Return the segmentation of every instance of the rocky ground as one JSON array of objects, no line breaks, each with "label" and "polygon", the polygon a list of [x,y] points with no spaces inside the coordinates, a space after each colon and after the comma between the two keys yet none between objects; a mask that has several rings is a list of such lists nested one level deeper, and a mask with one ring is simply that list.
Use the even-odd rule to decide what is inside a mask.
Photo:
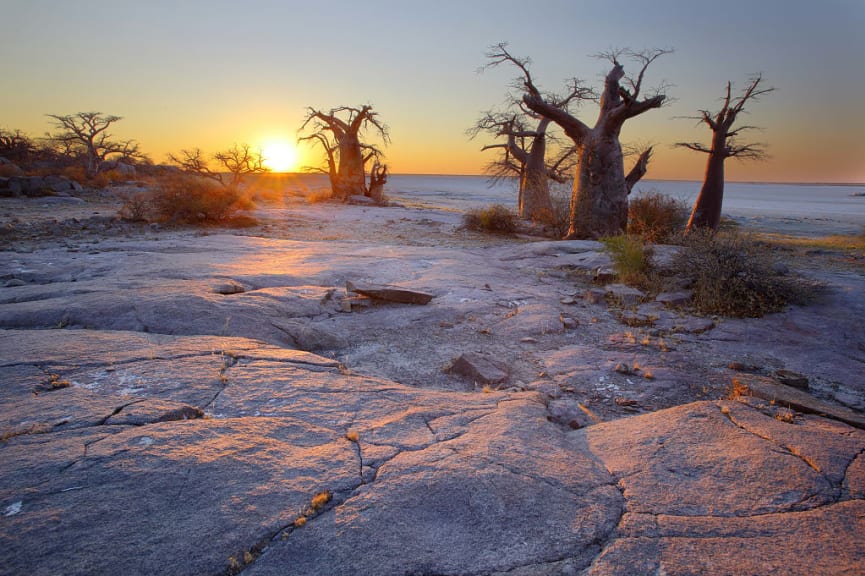
[{"label": "rocky ground", "polygon": [[[0,540],[6,552],[0,573],[17,574],[565,574],[855,574],[865,562],[865,383],[861,376],[865,355],[865,278],[859,264],[834,254],[789,254],[789,263],[828,286],[817,302],[760,319],[701,318],[668,302],[632,302],[628,293],[592,280],[610,262],[597,243],[483,236],[459,229],[460,214],[419,208],[276,204],[258,210],[259,226],[242,229],[172,229],[118,221],[115,194],[87,193],[66,199],[0,198],[0,405]],[[389,285],[433,296],[428,304],[395,303],[346,290],[347,281],[356,286]]]}]

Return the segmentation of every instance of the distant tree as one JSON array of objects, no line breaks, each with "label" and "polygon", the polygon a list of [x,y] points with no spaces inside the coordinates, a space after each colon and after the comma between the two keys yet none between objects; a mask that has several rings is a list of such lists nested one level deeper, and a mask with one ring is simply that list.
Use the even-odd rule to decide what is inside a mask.
[{"label": "distant tree", "polygon": [[48,138],[62,155],[71,158],[77,157],[82,159],[87,176],[92,178],[102,170],[108,160],[132,160],[143,157],[135,140],[114,140],[108,129],[123,118],[119,116],[107,115],[97,112],[79,112],[71,115],[62,115],[48,114],[54,121],[56,132],[48,134]]},{"label": "distant tree", "polygon": [[0,129],[0,157],[4,158],[17,164],[26,164],[37,153],[38,147],[32,139],[20,130],[16,130],[12,131]]},{"label": "distant tree", "polygon": [[[629,181],[625,174],[622,150],[619,138],[621,129],[626,121],[652,109],[661,107],[666,98],[659,87],[641,100],[645,71],[656,59],[670,51],[658,49],[637,52],[626,50],[618,50],[599,54],[598,57],[609,61],[613,65],[605,78],[604,89],[599,97],[594,91],[585,89],[575,97],[579,100],[598,101],[599,115],[592,128],[558,105],[555,99],[541,92],[534,83],[528,69],[528,60],[514,57],[506,50],[507,44],[498,44],[488,55],[492,62],[510,62],[523,73],[520,81],[525,106],[540,115],[558,124],[574,142],[578,158],[571,202],[568,238],[595,238],[619,234],[627,228],[628,195],[636,180]],[[623,56],[636,61],[640,68],[636,77],[626,76],[620,60]],[[633,178],[642,177],[650,151],[637,161],[644,164],[643,170],[632,171]]]},{"label": "distant tree", "polygon": [[[270,170],[264,166],[264,158],[261,150],[253,151],[248,144],[235,144],[227,150],[215,153],[208,160],[200,148],[182,149],[180,155],[169,154],[169,160],[184,172],[213,180],[227,187],[237,188],[248,175],[265,173]],[[214,162],[220,167],[215,170],[211,168],[210,160]]]},{"label": "distant tree", "polygon": [[370,189],[366,183],[365,165],[372,160],[378,162],[383,155],[379,148],[372,144],[362,141],[363,133],[371,126],[385,144],[391,142],[387,126],[379,120],[378,115],[369,104],[360,108],[344,107],[335,108],[326,113],[310,107],[299,131],[298,141],[309,141],[320,144],[325,153],[326,168],[312,168],[329,176],[334,197],[345,201],[352,195],[370,195]]},{"label": "distant tree", "polygon": [[680,142],[675,145],[708,154],[708,158],[702,187],[696,200],[686,228],[687,233],[696,228],[718,229],[721,215],[725,180],[724,171],[724,163],[727,158],[758,160],[766,158],[765,143],[739,143],[738,138],[743,131],[757,129],[747,125],[733,129],[733,125],[749,101],[758,101],[760,97],[774,90],[774,88],[761,86],[763,79],[761,74],[750,79],[748,86],[736,97],[732,97],[732,84],[728,81],[720,110],[714,113],[702,109],[699,116],[691,117],[697,119],[700,124],[704,123],[712,130],[712,139],[709,148],[697,142]]}]

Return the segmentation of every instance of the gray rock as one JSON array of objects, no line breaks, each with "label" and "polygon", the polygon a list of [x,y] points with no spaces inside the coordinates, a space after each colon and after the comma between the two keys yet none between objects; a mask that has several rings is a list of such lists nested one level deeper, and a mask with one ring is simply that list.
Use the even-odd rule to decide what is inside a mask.
[{"label": "gray rock", "polygon": [[622,284],[612,284],[605,286],[605,294],[612,298],[624,306],[636,306],[645,298],[645,294],[641,291],[635,288]]},{"label": "gray rock", "polygon": [[374,299],[397,303],[418,304],[422,305],[427,304],[433,299],[433,295],[426,293],[393,286],[380,285],[367,283],[363,284],[347,281],[345,289],[349,292],[354,292]]},{"label": "gray rock", "polygon": [[547,408],[549,417],[551,421],[568,427],[572,429],[578,429],[595,423],[592,419],[581,407],[579,402],[571,399],[555,399],[550,401]]},{"label": "gray rock", "polygon": [[290,336],[296,348],[300,350],[309,351],[334,350],[345,346],[345,339],[338,334],[308,321],[275,319],[270,322],[276,327]]},{"label": "gray rock", "polygon": [[49,190],[56,193],[68,191],[73,189],[71,182],[67,177],[52,175],[50,176],[46,176],[43,180],[43,186]]},{"label": "gray rock", "polygon": [[655,299],[655,301],[671,308],[678,308],[686,306],[690,304],[693,294],[693,292],[689,290],[684,290],[686,291],[666,292],[660,293]]},{"label": "gray rock", "polygon": [[218,294],[227,295],[237,294],[245,292],[246,288],[241,284],[233,280],[228,280],[226,281],[217,283],[213,285],[213,292]]},{"label": "gray rock", "polygon": [[464,376],[472,380],[476,383],[487,385],[495,385],[500,384],[506,381],[508,377],[507,367],[496,360],[488,354],[477,352],[468,352],[462,354],[454,360],[446,369],[447,372]]},{"label": "gray rock", "polygon": [[699,334],[715,328],[715,324],[714,320],[707,318],[703,318],[691,316],[686,316],[681,318],[668,317],[662,318],[655,323],[655,327],[660,330],[673,333],[680,333]]},{"label": "gray rock", "polygon": [[809,385],[808,378],[801,374],[788,370],[781,369],[775,371],[774,376],[777,381],[784,385],[789,386],[803,390],[809,390]]},{"label": "gray rock", "polygon": [[822,415],[861,429],[865,429],[865,417],[858,413],[843,406],[831,404],[820,400],[801,390],[780,384],[768,378],[751,374],[737,374],[733,381],[735,390],[738,394],[755,396],[801,412]]},{"label": "gray rock", "polygon": [[589,288],[584,292],[583,299],[587,302],[591,304],[599,304],[605,301],[606,290],[599,288]]}]

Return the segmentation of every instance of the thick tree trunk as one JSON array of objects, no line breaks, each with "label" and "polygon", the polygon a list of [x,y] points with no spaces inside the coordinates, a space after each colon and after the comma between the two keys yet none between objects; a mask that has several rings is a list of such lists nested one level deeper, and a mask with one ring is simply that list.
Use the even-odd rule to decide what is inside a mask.
[{"label": "thick tree trunk", "polygon": [[724,186],[724,155],[713,152],[709,155],[703,184],[695,203],[687,225],[686,233],[698,228],[706,228],[716,230],[720,223]]},{"label": "thick tree trunk", "polygon": [[362,150],[357,135],[346,134],[339,144],[339,164],[337,174],[337,182],[333,192],[335,197],[342,200],[346,200],[353,195],[366,195],[366,182]]},{"label": "thick tree trunk", "polygon": [[719,125],[713,132],[712,144],[708,157],[704,181],[695,203],[686,228],[686,233],[696,228],[705,228],[716,230],[720,223],[725,179],[724,168],[724,162],[727,157],[726,141],[728,131]]},{"label": "thick tree trunk", "polygon": [[534,221],[544,221],[552,216],[552,204],[549,193],[548,176],[545,158],[545,148],[546,141],[545,134],[542,132],[534,138],[524,167],[521,185],[520,217],[526,219]]},{"label": "thick tree trunk", "polygon": [[621,234],[626,230],[628,211],[628,188],[625,178],[622,152],[617,136],[599,135],[595,129],[583,141],[579,153],[580,159],[575,177],[571,205],[570,226],[566,238],[571,239],[593,239]]}]

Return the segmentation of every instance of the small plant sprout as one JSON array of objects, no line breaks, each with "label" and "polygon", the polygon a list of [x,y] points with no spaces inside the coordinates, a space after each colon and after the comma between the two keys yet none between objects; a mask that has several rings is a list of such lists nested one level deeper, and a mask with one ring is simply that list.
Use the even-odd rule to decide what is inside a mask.
[{"label": "small plant sprout", "polygon": [[776,413],[775,418],[780,421],[786,423],[792,423],[794,420],[794,413],[791,409],[787,408],[783,408]]},{"label": "small plant sprout", "polygon": [[304,526],[307,522],[307,518],[304,516],[299,516],[293,523],[296,528],[299,528]]},{"label": "small plant sprout", "polygon": [[643,377],[648,380],[654,380],[655,376],[651,370],[645,370],[643,373]]},{"label": "small plant sprout", "polygon": [[488,385],[484,385],[482,389],[482,393],[487,394],[491,393],[494,390]]},{"label": "small plant sprout", "polygon": [[356,443],[359,441],[359,434],[356,430],[350,430],[345,434],[345,438],[351,442]]},{"label": "small plant sprout", "polygon": [[311,503],[311,507],[313,511],[317,511],[329,502],[332,498],[331,492],[327,491],[323,491],[316,494],[312,499]]}]

